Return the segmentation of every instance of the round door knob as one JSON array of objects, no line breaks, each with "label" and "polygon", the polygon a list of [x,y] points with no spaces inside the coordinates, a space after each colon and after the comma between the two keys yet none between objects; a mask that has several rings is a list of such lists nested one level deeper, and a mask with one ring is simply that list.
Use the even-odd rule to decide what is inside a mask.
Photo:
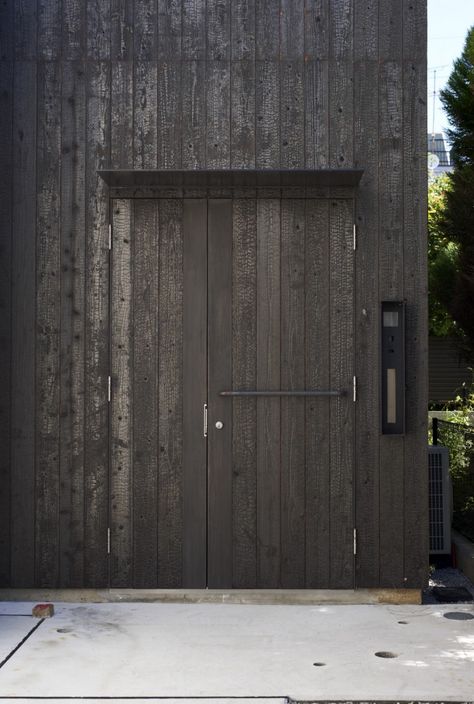
[{"label": "round door knob", "polygon": [[215,424],[216,429],[220,430],[221,429],[222,429],[224,425],[222,421],[217,421]]}]

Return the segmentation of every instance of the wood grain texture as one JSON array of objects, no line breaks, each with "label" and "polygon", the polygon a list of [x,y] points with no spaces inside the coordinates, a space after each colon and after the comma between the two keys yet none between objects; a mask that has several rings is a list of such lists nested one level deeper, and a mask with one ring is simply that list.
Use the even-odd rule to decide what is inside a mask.
[{"label": "wood grain texture", "polygon": [[133,399],[131,413],[132,474],[131,484],[125,489],[132,498],[133,572],[133,584],[135,588],[155,588],[158,584],[158,526],[162,517],[158,504],[158,497],[167,484],[163,482],[162,461],[164,454],[164,447],[158,436],[165,401],[162,397],[162,346],[170,331],[162,328],[162,278],[159,264],[162,253],[162,245],[165,240],[159,220],[162,202],[144,199],[134,203],[133,229],[131,233],[133,244],[129,257],[133,271],[132,275],[131,294],[133,322],[128,334],[131,342],[132,389],[128,396]]},{"label": "wood grain texture", "polygon": [[353,305],[354,265],[352,247],[352,225],[353,221],[352,202],[332,200],[329,206],[330,235],[330,388],[347,390],[347,395],[333,398],[330,412],[331,425],[330,436],[330,588],[352,588],[354,583],[353,530],[354,525],[353,506],[353,476],[354,406],[350,392],[354,369]]},{"label": "wood grain texture", "polygon": [[62,49],[61,17],[62,13],[62,8],[60,0],[37,0],[38,26],[38,58],[48,60],[57,60],[61,57]]},{"label": "wood grain texture", "polygon": [[336,61],[348,61],[352,58],[353,44],[353,25],[354,3],[350,0],[337,0],[337,2],[329,0],[329,21],[330,43],[329,42],[330,57]]},{"label": "wood grain texture", "polygon": [[207,584],[207,444],[203,434],[203,406],[207,401],[207,201],[203,199],[183,199],[183,418],[183,586],[190,588],[204,588]]},{"label": "wood grain texture", "polygon": [[255,63],[250,61],[232,62],[231,69],[231,146],[231,166],[235,168],[253,168],[255,164],[255,94],[256,90],[255,79]]},{"label": "wood grain texture", "polygon": [[38,20],[37,7],[37,3],[30,0],[16,0],[14,4],[14,58],[20,61],[37,59],[37,24]]},{"label": "wood grain texture", "polygon": [[[183,522],[183,413],[188,411],[183,404],[183,205],[181,200],[163,200],[160,205],[159,222],[159,292],[158,297],[159,321],[158,344],[159,374],[159,439],[158,538],[158,586],[169,588],[182,586]],[[192,419],[199,424],[200,414]]]},{"label": "wood grain texture", "polygon": [[[354,37],[353,56],[355,62],[363,60],[377,60],[379,55],[379,9],[381,6],[380,0],[367,0],[366,2],[357,4],[354,9]],[[363,75],[356,72],[356,75]]]},{"label": "wood grain texture", "polygon": [[110,159],[110,75],[109,66],[106,62],[88,63],[87,73],[86,116],[87,123],[86,164],[86,267],[85,376],[85,477],[84,485],[85,499],[85,547],[84,551],[85,567],[85,586],[97,587],[108,585],[107,539],[109,498],[108,493],[108,414],[107,389],[109,369],[109,312],[108,308],[109,272],[108,238],[109,208],[106,186],[97,174],[97,169],[104,168]]},{"label": "wood grain texture", "polygon": [[112,0],[87,0],[86,21],[86,39],[87,45],[86,49],[88,58],[98,61],[106,60],[110,58],[111,48],[111,4]]},{"label": "wood grain texture", "polygon": [[284,168],[300,168],[304,166],[305,160],[304,94],[303,81],[303,62],[294,60],[281,63],[280,109],[280,166]]},{"label": "wood grain texture", "polygon": [[256,8],[256,0],[232,0],[231,4],[231,36],[231,57],[233,61],[242,60],[254,61],[255,57]]},{"label": "wood grain texture", "polygon": [[178,61],[181,56],[182,18],[182,0],[158,0],[158,60]]},{"label": "wood grain texture", "polygon": [[206,59],[206,0],[185,0],[182,5],[182,55],[183,59],[193,60]]},{"label": "wood grain texture", "polygon": [[206,133],[206,167],[211,168],[228,168],[230,163],[230,62],[208,62],[206,79],[207,89],[206,97],[207,111],[206,122],[207,126]]},{"label": "wood grain texture", "polygon": [[304,33],[305,49],[305,56],[306,60],[327,60],[329,57],[330,33],[330,16],[329,12],[330,0],[305,0]]},{"label": "wood grain texture", "polygon": [[[281,471],[280,448],[280,398],[257,398],[257,586],[261,588],[274,588],[280,586],[280,561],[281,557],[280,538],[280,475]],[[258,199],[257,204],[257,389],[278,389],[280,384],[280,201],[275,199]]]},{"label": "wood grain texture", "polygon": [[62,40],[62,60],[69,61],[82,59],[84,55],[85,37],[85,16],[86,4],[81,0],[62,0],[60,17]]},{"label": "wood grain texture", "polygon": [[158,15],[157,0],[134,0],[133,10],[134,14],[133,29],[133,35],[134,57],[140,61],[151,61],[155,59],[157,54],[158,22],[157,24]]},{"label": "wood grain texture", "polygon": [[134,423],[133,412],[135,399],[133,384],[133,353],[134,349],[133,326],[133,287],[132,254],[135,244],[134,202],[127,200],[115,200],[111,203],[113,234],[111,257],[111,338],[110,344],[112,387],[110,418],[111,435],[110,442],[110,524],[111,536],[110,587],[133,586],[132,568],[132,547],[133,455],[133,433]]},{"label": "wood grain texture", "polygon": [[403,2],[404,26],[406,30],[403,36],[403,89],[405,97],[403,111],[404,137],[403,152],[404,232],[404,293],[408,302],[407,309],[406,340],[407,346],[406,367],[407,371],[406,420],[407,434],[405,439],[404,498],[404,587],[425,585],[427,580],[428,533],[426,511],[419,510],[428,503],[427,474],[423,469],[426,465],[426,404],[428,396],[427,383],[427,278],[426,243],[427,223],[427,180],[424,153],[426,127],[426,7],[424,3],[416,4]]},{"label": "wood grain texture", "polygon": [[[281,398],[281,587],[286,588],[299,587],[305,584],[306,538],[305,471],[305,400],[301,398]],[[305,200],[281,199],[281,365],[280,380],[282,389],[305,389],[305,350],[303,342],[305,337]]]},{"label": "wood grain texture", "polygon": [[256,4],[256,57],[257,61],[275,61],[279,60],[280,54],[280,3],[273,0],[259,0]]},{"label": "wood grain texture", "polygon": [[157,119],[157,160],[158,168],[180,168],[182,164],[182,118],[181,63],[177,62],[167,61],[158,64],[157,88],[158,92]]},{"label": "wood grain texture", "polygon": [[[379,349],[380,324],[378,283],[378,268],[379,226],[378,202],[373,195],[378,190],[378,159],[379,145],[365,129],[365,125],[378,118],[378,84],[379,70],[377,61],[367,60],[356,64],[354,72],[354,112],[355,116],[354,143],[354,163],[357,168],[363,166],[364,176],[359,188],[355,204],[355,220],[358,230],[358,241],[355,256],[356,281],[355,300],[355,347],[358,351],[355,370],[359,392],[359,400],[357,404],[355,441],[356,453],[355,486],[356,523],[359,548],[356,560],[356,585],[377,586],[379,577],[379,475],[380,375],[373,372],[378,368],[380,356]],[[356,12],[356,23],[360,19]]]},{"label": "wood grain texture", "polygon": [[10,561],[10,546],[11,542],[10,531],[10,462],[11,384],[11,307],[12,243],[12,185],[13,161],[12,140],[13,116],[13,64],[4,60],[0,65],[0,160],[5,176],[0,185],[0,359],[0,536],[0,585],[8,586],[11,580]]},{"label": "wood grain texture", "polygon": [[[208,204],[208,393],[209,419],[208,460],[208,586],[212,588],[226,587],[232,584],[232,568],[233,564],[232,543],[232,404],[229,398],[219,397],[219,392],[231,387],[232,375],[232,201],[227,199],[209,199]],[[224,427],[219,431],[214,424],[220,420]]]},{"label": "wood grain texture", "polygon": [[134,92],[134,84],[133,63],[129,61],[113,61],[111,67],[111,163],[114,169],[128,168],[132,165],[133,157],[131,150],[134,133],[134,106],[133,102]]},{"label": "wood grain texture", "polygon": [[37,106],[36,83],[36,65],[32,62],[17,62],[14,68],[13,103],[13,183],[12,292],[12,299],[11,436],[11,568],[12,587],[34,586],[35,466],[34,462],[35,424],[35,324],[36,302],[35,281],[36,241],[36,120],[31,120],[31,115],[36,113]]},{"label": "wood grain texture", "polygon": [[303,60],[305,46],[305,0],[281,0],[280,5],[280,57],[283,59]]},{"label": "wood grain texture", "polygon": [[58,64],[53,62],[39,64],[38,79],[38,155],[36,216],[37,220],[36,287],[37,302],[36,307],[36,427],[35,452],[36,467],[35,486],[36,509],[35,516],[35,582],[38,587],[54,587],[58,586],[59,558],[59,392],[60,387],[59,362],[60,294],[60,233],[59,229],[60,203],[59,199],[60,187],[59,159],[61,144],[60,126],[57,116],[60,110],[61,94],[61,78]]},{"label": "wood grain texture", "polygon": [[403,6],[403,0],[379,0],[378,7],[378,33],[379,37],[378,48],[378,54],[380,59],[392,62],[398,62],[402,61],[404,23]]},{"label": "wood grain texture", "polygon": [[[306,452],[305,509],[306,526],[305,586],[309,588],[328,588],[330,583],[330,418],[332,399],[322,398],[307,398],[305,412]],[[312,389],[330,388],[330,350],[329,327],[330,322],[329,271],[327,264],[330,252],[329,205],[328,200],[307,200],[306,204],[305,227],[305,388]]]},{"label": "wood grain texture", "polygon": [[182,70],[182,164],[183,168],[194,169],[199,167],[206,163],[205,159],[206,149],[206,67],[204,62],[190,61],[182,62]]},{"label": "wood grain texture", "polygon": [[133,0],[111,0],[111,59],[119,61],[131,61],[133,57],[134,9],[134,4]]},{"label": "wood grain texture", "polygon": [[280,66],[278,62],[263,62],[257,61],[256,66],[256,160],[256,168],[275,168],[279,167],[280,153]]},{"label": "wood grain texture", "polygon": [[207,4],[206,9],[207,35],[207,41],[206,54],[208,61],[222,61],[230,59],[231,14],[231,0],[217,0]]},{"label": "wood grain texture", "polygon": [[352,168],[353,159],[353,62],[347,62],[331,61],[329,67],[329,73],[331,77],[329,93],[329,113],[330,117],[329,134],[329,168]]},{"label": "wood grain texture", "polygon": [[[254,389],[257,385],[256,367],[257,363],[257,253],[256,222],[257,202],[253,199],[237,199],[233,201],[232,290],[232,389]],[[233,403],[232,463],[233,486],[232,493],[233,539],[233,587],[238,588],[255,588],[257,581],[257,533],[256,528],[257,512],[257,466],[256,462],[257,448],[257,400],[249,398],[234,398]]]},{"label": "wood grain texture", "polygon": [[85,254],[83,244],[85,228],[85,202],[84,195],[86,124],[85,95],[85,70],[83,62],[64,62],[62,66],[61,92],[62,110],[61,140],[62,144],[60,217],[61,225],[61,273],[60,376],[60,544],[60,585],[67,587],[79,587],[83,584],[84,464],[84,399],[83,386],[84,380]]},{"label": "wood grain texture", "polygon": [[322,61],[307,61],[304,66],[304,134],[305,168],[328,168],[329,162],[329,142],[330,124],[329,101],[329,63],[326,59]]},{"label": "wood grain texture", "polygon": [[0,6],[0,61],[11,62],[14,58],[14,28],[15,22],[14,3],[10,0],[5,0]]},{"label": "wood grain texture", "polygon": [[134,66],[134,100],[133,123],[133,163],[135,169],[151,169],[156,168],[157,162],[157,66],[155,61],[147,62],[135,61]]},{"label": "wood grain texture", "polygon": [[[403,192],[402,149],[403,128],[402,109],[402,81],[400,64],[393,62],[380,64],[379,75],[379,133],[380,137],[378,182],[386,184],[386,188],[379,190],[379,300],[404,300],[403,277]],[[403,586],[403,562],[400,558],[403,553],[403,536],[404,514],[399,508],[403,503],[404,445],[403,437],[380,436],[380,569],[379,578],[382,586]]]}]

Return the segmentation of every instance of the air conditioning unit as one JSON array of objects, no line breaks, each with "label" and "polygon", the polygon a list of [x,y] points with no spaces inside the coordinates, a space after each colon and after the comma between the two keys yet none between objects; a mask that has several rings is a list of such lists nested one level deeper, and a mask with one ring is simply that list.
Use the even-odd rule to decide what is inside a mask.
[{"label": "air conditioning unit", "polygon": [[429,534],[430,554],[449,554],[451,550],[452,491],[449,470],[449,448],[437,445],[428,447],[429,456]]}]

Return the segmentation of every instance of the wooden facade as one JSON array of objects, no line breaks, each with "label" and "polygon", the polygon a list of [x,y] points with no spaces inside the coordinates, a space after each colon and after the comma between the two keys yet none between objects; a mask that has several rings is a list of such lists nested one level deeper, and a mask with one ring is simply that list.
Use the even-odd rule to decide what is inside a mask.
[{"label": "wooden facade", "polygon": [[[249,587],[423,587],[428,563],[426,427],[427,405],[426,161],[426,2],[407,0],[9,0],[0,7],[0,156],[3,177],[0,184],[1,259],[0,294],[0,583],[12,587],[198,586]],[[180,192],[110,186],[99,170],[363,170],[358,187],[321,187],[313,193],[248,190]],[[406,301],[406,433],[399,437],[380,434],[380,302],[388,300]],[[218,396],[229,381],[246,388],[303,388],[335,383],[349,387],[355,375],[358,399],[230,399]],[[213,434],[202,440],[202,406],[206,401]],[[225,424],[221,436],[213,431],[218,418]],[[352,250],[353,223],[357,228],[357,248]]]}]

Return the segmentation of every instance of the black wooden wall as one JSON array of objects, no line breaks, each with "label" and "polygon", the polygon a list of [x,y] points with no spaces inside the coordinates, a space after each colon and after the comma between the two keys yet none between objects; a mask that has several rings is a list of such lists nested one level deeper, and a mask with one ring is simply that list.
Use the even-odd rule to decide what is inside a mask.
[{"label": "black wooden wall", "polygon": [[[356,509],[359,546],[356,565],[358,587],[420,587],[426,577],[427,547],[426,411],[427,387],[425,194],[426,190],[426,1],[420,0],[20,0],[5,0],[0,7],[1,54],[0,209],[1,236],[0,409],[0,579],[3,586],[90,586],[106,584],[108,436],[108,192],[97,173],[98,168],[361,167],[365,173],[356,199],[358,246],[356,257],[356,339],[359,398],[356,415]],[[394,298],[407,300],[407,432],[405,437],[383,437],[379,431],[379,301]]]}]

